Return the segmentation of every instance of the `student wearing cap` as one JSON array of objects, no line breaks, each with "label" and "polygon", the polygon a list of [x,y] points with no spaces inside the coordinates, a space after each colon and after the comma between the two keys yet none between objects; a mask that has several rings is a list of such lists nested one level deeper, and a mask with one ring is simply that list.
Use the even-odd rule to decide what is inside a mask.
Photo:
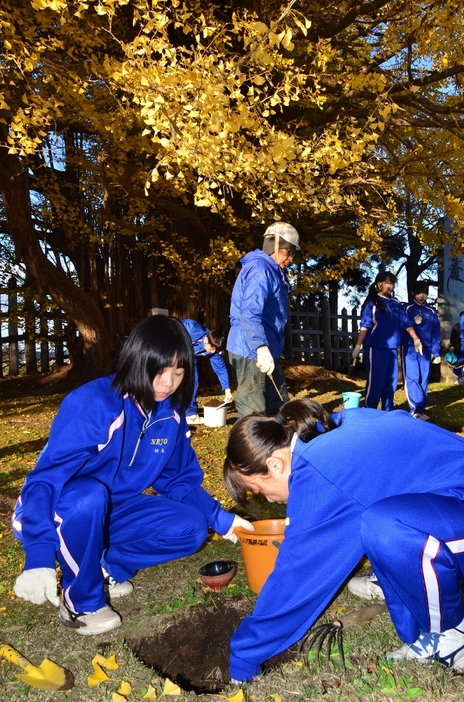
[{"label": "student wearing cap", "polygon": [[[242,268],[235,283],[231,298],[230,319],[231,327],[226,345],[229,355],[229,360],[237,375],[237,389],[235,402],[238,418],[255,413],[275,414],[288,399],[285,379],[279,360],[283,350],[288,312],[288,300],[289,286],[285,272],[288,265],[292,262],[295,252],[300,250],[298,232],[292,225],[282,222],[276,222],[268,227],[264,235],[263,247],[247,253],[241,260]],[[279,398],[274,383],[283,399]]]}]

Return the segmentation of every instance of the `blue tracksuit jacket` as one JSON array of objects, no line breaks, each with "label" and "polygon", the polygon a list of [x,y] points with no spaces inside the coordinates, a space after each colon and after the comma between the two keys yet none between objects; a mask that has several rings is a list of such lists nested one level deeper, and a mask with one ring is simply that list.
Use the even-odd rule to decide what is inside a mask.
[{"label": "blue tracksuit jacket", "polygon": [[130,395],[120,397],[115,390],[110,389],[112,377],[108,376],[92,381],[71,392],[64,400],[53,422],[48,442],[40,455],[36,466],[26,478],[13,519],[13,527],[17,536],[22,540],[26,555],[25,568],[55,567],[55,558],[60,546],[57,531],[53,521],[57,504],[66,482],[75,477],[91,476],[107,486],[113,508],[151,487],[161,496],[193,507],[205,515],[208,525],[221,534],[227,533],[235,516],[224,511],[218,502],[201,487],[203,474],[190,442],[190,432],[184,417],[171,407],[170,399],[158,404],[154,412],[147,415]]},{"label": "blue tracksuit jacket", "polygon": [[[440,322],[436,311],[431,307],[425,304],[421,305],[415,301],[405,306],[406,313],[413,326],[422,344],[424,357],[430,361],[431,354],[435,357],[439,357],[441,350],[441,339]],[[414,343],[412,338],[408,333],[403,333],[402,342],[403,346],[408,347],[414,347]]]},{"label": "blue tracksuit jacket", "polygon": [[362,313],[360,327],[367,328],[368,330],[363,344],[365,348],[369,347],[395,349],[401,344],[401,332],[409,327],[413,326],[402,305],[395,297],[382,298],[385,308],[382,312],[371,300],[367,303]]},{"label": "blue tracksuit jacket", "polygon": [[[464,616],[457,577],[451,566],[450,550],[464,567],[464,438],[433,425],[413,419],[406,411],[385,412],[360,407],[332,415],[338,427],[306,443],[296,440],[292,455],[285,535],[273,571],[262,588],[252,615],[245,618],[231,638],[230,676],[237,680],[248,680],[259,673],[262,663],[292,645],[304,635],[328,605],[366,552],[386,596],[390,614],[400,636],[410,644],[416,639],[421,620],[423,630],[427,630],[428,614],[436,614],[451,587],[456,588],[454,608],[443,615],[443,628],[455,627]],[[444,564],[425,561],[427,533],[450,540],[450,548],[442,548]],[[444,572],[444,581],[434,588],[423,585]],[[382,506],[389,517],[385,523],[377,516]],[[371,542],[384,554],[384,560],[374,558],[377,554]],[[396,572],[398,577],[394,588],[390,583]],[[407,511],[411,505],[415,509],[412,519]],[[416,526],[405,534],[406,525]]]},{"label": "blue tracksuit jacket", "polygon": [[231,327],[227,342],[227,350],[232,353],[253,360],[257,359],[256,349],[262,346],[268,346],[274,359],[279,359],[283,350],[285,339],[285,328],[288,316],[288,298],[289,286],[284,272],[272,258],[259,248],[243,256],[241,260],[242,268],[235,283],[231,298],[230,319]]}]

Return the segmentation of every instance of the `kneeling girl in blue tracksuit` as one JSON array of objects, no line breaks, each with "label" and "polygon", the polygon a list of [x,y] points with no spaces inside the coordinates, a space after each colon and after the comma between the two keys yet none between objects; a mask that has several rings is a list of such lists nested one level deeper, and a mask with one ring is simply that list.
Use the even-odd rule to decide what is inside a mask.
[{"label": "kneeling girl in blue tracksuit", "polygon": [[[61,622],[82,634],[99,634],[120,626],[121,618],[106,601],[132,592],[130,578],[139,570],[194,553],[203,543],[210,527],[230,539],[233,526],[244,520],[225,511],[201,486],[203,475],[192,447],[184,413],[191,399],[193,388],[193,353],[190,337],[179,320],[158,314],[142,321],[127,338],[117,359],[114,375],[95,380],[73,391],[65,398],[53,423],[49,439],[34,469],[27,477],[13,515],[13,531],[22,542],[25,553],[25,565],[13,588],[18,596],[37,604],[49,601],[58,607]],[[56,559],[61,567],[62,599],[58,599],[55,567]]]},{"label": "kneeling girl in blue tracksuit", "polygon": [[403,333],[402,359],[404,382],[404,389],[411,413],[414,417],[426,420],[430,419],[425,413],[428,394],[429,375],[431,363],[437,364],[441,362],[441,339],[440,322],[436,311],[426,304],[428,292],[428,284],[424,281],[416,281],[413,287],[413,302],[405,306],[406,312],[413,325],[422,345],[422,354],[417,353],[414,347],[414,342],[409,334]]},{"label": "kneeling girl in blue tracksuit", "polygon": [[398,382],[398,348],[401,344],[401,337],[403,331],[412,337],[414,349],[420,354],[422,353],[421,343],[417,335],[412,321],[408,318],[402,305],[393,295],[397,277],[387,271],[383,271],[377,274],[374,283],[370,286],[368,295],[362,307],[360,329],[352,356],[353,360],[358,357],[363,344],[367,378],[364,406],[376,409],[380,401],[382,410],[389,411],[394,409],[394,396]]},{"label": "kneeling girl in blue tracksuit", "polygon": [[262,663],[301,639],[335,596],[365,554],[370,560],[397,633],[404,645],[388,657],[425,660],[435,659],[458,670],[464,669],[464,610],[459,584],[464,572],[464,439],[444,429],[416,420],[403,410],[388,412],[365,408],[351,409],[330,415],[320,404],[307,398],[286,403],[274,418],[254,414],[238,420],[230,432],[223,475],[229,493],[237,502],[244,502],[248,491],[263,494],[268,500],[287,504],[287,524],[274,569],[263,586],[252,614],[244,619],[231,639],[230,674],[235,681],[247,681],[260,673]]}]

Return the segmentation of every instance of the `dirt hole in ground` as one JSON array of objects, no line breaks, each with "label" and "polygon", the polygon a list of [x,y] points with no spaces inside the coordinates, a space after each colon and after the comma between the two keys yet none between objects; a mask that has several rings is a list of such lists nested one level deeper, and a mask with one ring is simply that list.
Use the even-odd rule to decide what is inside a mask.
[{"label": "dirt hole in ground", "polygon": [[[160,629],[151,636],[145,636],[138,639],[130,638],[126,640],[127,645],[140,660],[162,677],[167,677],[187,692],[193,691],[198,694],[216,693],[225,689],[231,681],[228,672],[230,638],[244,617],[251,612],[251,605],[245,601],[226,599],[220,596],[212,596],[211,603],[198,605],[163,619]],[[263,670],[268,670],[296,657],[296,647],[283,652],[266,663]]]}]

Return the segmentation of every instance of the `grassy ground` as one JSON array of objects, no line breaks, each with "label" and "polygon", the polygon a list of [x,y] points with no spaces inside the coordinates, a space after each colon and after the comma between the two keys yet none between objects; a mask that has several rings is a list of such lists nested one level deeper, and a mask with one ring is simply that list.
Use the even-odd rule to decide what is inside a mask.
[{"label": "grassy ground", "polygon": [[[175,697],[163,694],[165,681],[140,662],[127,647],[125,640],[149,633],[161,618],[166,618],[177,609],[193,607],[210,597],[198,581],[198,566],[214,558],[232,558],[240,564],[228,596],[239,594],[253,603],[256,597],[247,587],[239,546],[211,537],[201,551],[191,557],[138,573],[134,579],[134,594],[117,602],[124,621],[122,627],[102,637],[81,637],[61,626],[52,605],[34,606],[16,598],[11,589],[23,563],[22,551],[10,533],[9,512],[26,474],[32,467],[47,438],[50,425],[66,387],[58,382],[3,379],[0,383],[0,643],[14,646],[36,666],[46,657],[71,670],[75,677],[75,688],[66,692],[42,692],[14,678],[18,669],[5,661],[0,666],[0,700],[62,700],[88,702],[113,699],[122,679],[129,682],[132,688],[127,700],[141,700],[151,686],[157,699],[198,700],[193,692]],[[305,664],[287,663],[243,688],[246,699],[256,701],[343,700],[349,702],[364,700],[460,700],[464,697],[464,678],[435,665],[421,666],[412,662],[388,663],[381,657],[399,644],[387,613],[346,630],[345,639],[349,668],[346,676],[335,666],[330,673],[311,660]],[[341,392],[347,390],[363,390],[363,381],[309,367],[286,368],[291,396],[311,396],[332,410],[341,408]],[[222,464],[227,433],[234,420],[234,410],[228,410],[228,426],[221,428],[194,427],[193,443],[205,473],[205,488],[229,509],[236,508],[225,492],[221,478]],[[428,413],[434,422],[460,434],[464,433],[464,390],[461,386],[435,383],[431,385]],[[88,676],[92,671],[92,659],[97,653],[107,657],[115,653],[119,669],[108,673],[110,680],[93,687],[88,686]],[[324,616],[324,621],[337,618],[364,605],[344,588]],[[282,517],[282,506],[273,506],[260,500],[253,500],[249,507],[249,515],[255,518]],[[208,388],[200,397],[200,405],[213,397],[218,388]],[[407,408],[402,390],[395,397],[397,407]],[[223,694],[230,699],[238,690],[232,687]]]}]

